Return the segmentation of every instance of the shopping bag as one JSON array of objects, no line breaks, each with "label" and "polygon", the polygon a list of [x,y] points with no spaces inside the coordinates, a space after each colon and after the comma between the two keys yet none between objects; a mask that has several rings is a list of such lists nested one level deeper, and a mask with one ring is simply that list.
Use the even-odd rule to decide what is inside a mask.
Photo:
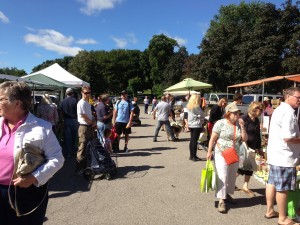
[{"label": "shopping bag", "polygon": [[295,191],[288,191],[288,198],[287,203],[288,201],[287,207],[288,217],[294,219],[298,217],[300,218],[300,190],[298,189]]},{"label": "shopping bag", "polygon": [[242,142],[241,146],[240,144],[239,155],[239,160],[240,160],[239,164],[241,165],[238,167],[244,170],[257,171],[257,165],[255,159],[255,150],[249,148],[245,142]]},{"label": "shopping bag", "polygon": [[206,165],[206,167],[202,169],[201,177],[200,182],[200,191],[203,192],[207,193],[212,187],[212,181],[214,170],[213,164],[212,164],[211,160],[207,160]]},{"label": "shopping bag", "polygon": [[214,169],[212,176],[212,181],[211,190],[215,191],[216,189],[217,191],[217,176],[215,167],[213,167]]}]

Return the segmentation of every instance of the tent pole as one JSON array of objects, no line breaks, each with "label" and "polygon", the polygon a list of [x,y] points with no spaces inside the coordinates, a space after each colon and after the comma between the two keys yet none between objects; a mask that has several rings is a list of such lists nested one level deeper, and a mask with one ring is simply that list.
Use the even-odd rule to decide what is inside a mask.
[{"label": "tent pole", "polygon": [[264,94],[265,90],[264,92],[265,87],[264,86],[265,82],[263,82],[262,85],[262,98],[261,102],[263,103]]}]

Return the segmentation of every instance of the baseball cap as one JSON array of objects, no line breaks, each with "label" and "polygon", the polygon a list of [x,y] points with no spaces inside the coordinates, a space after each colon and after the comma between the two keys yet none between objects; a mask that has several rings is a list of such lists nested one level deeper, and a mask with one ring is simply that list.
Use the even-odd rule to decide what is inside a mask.
[{"label": "baseball cap", "polygon": [[229,104],[226,108],[226,113],[229,112],[233,112],[231,113],[236,112],[241,110],[234,104]]},{"label": "baseball cap", "polygon": [[123,95],[128,94],[126,90],[123,90],[121,93],[121,95]]},{"label": "baseball cap", "polygon": [[67,88],[66,90],[66,94],[70,94],[73,93],[73,89],[71,88]]}]

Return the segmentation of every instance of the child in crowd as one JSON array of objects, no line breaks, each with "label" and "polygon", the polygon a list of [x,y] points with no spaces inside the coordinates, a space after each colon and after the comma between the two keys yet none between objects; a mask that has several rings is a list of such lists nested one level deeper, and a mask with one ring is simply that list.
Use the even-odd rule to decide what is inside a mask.
[{"label": "child in crowd", "polygon": [[113,153],[112,149],[112,145],[110,137],[112,132],[111,133],[111,129],[106,128],[104,131],[104,147],[110,154]]}]

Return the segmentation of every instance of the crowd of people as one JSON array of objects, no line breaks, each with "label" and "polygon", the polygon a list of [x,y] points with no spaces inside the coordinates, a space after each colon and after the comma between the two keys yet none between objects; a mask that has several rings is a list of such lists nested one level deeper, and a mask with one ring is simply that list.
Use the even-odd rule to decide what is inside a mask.
[{"label": "crowd of people", "polygon": [[[48,95],[44,95],[41,103],[37,108],[36,116],[30,113],[31,97],[31,90],[26,84],[17,82],[5,82],[0,85],[0,192],[0,224],[33,225],[43,223],[48,201],[48,181],[62,166],[65,158],[76,156],[76,163],[75,174],[81,176],[87,165],[86,153],[87,145],[95,137],[111,155],[114,151],[127,153],[129,149],[129,136],[131,132],[134,116],[140,113],[136,98],[129,100],[127,91],[120,92],[120,98],[113,106],[107,94],[100,94],[95,102],[91,106],[91,87],[83,86],[80,91],[81,97],[80,101],[74,96],[76,91],[70,88],[65,91],[66,96],[59,105],[60,113],[57,112],[57,107],[51,101]],[[291,219],[287,217],[286,207],[288,191],[293,191],[296,187],[296,167],[299,163],[299,147],[300,141],[299,124],[294,111],[300,107],[300,88],[293,87],[285,90],[284,101],[275,109],[268,109],[270,103],[268,98],[262,102],[252,102],[249,106],[247,114],[241,115],[238,107],[243,96],[237,92],[234,96],[234,102],[229,104],[226,98],[221,98],[217,105],[213,106],[207,120],[203,110],[203,100],[199,94],[186,95],[181,101],[175,102],[175,97],[169,94],[163,95],[159,101],[155,98],[151,99],[147,97],[143,100],[144,106],[144,113],[148,115],[148,108],[152,102],[151,112],[153,119],[157,119],[157,125],[154,131],[153,141],[158,142],[158,135],[162,128],[166,130],[168,135],[174,143],[180,140],[175,135],[170,122],[177,119],[176,114],[182,114],[179,118],[186,132],[190,132],[189,151],[191,161],[214,160],[217,177],[217,185],[216,196],[219,200],[218,209],[219,213],[228,213],[228,204],[237,204],[236,200],[232,196],[237,189],[235,183],[238,175],[244,176],[244,182],[241,190],[250,196],[255,196],[249,186],[250,179],[253,174],[253,170],[241,167],[239,162],[228,164],[224,157],[223,152],[229,148],[233,148],[238,154],[242,141],[251,149],[263,157],[261,142],[261,114],[272,116],[267,151],[270,170],[266,190],[266,196],[267,208],[265,218],[271,218],[278,217],[278,224],[292,224]],[[17,153],[23,150],[28,143],[40,149],[46,159],[29,173],[24,175],[16,174],[15,164]],[[206,158],[201,160],[197,155],[199,135],[207,129],[209,136],[209,141]],[[56,126],[59,116],[63,117],[64,140],[62,149],[55,135]],[[14,199],[13,204],[10,199],[16,197],[16,192],[26,195],[28,198]],[[116,146],[111,141],[112,129],[117,133]],[[23,212],[24,216],[19,216],[18,205],[24,205]],[[120,151],[121,139],[124,135],[124,146]],[[35,204],[40,205],[31,213],[25,214],[33,209]],[[275,199],[278,207],[278,213],[274,209],[274,203]]]}]

